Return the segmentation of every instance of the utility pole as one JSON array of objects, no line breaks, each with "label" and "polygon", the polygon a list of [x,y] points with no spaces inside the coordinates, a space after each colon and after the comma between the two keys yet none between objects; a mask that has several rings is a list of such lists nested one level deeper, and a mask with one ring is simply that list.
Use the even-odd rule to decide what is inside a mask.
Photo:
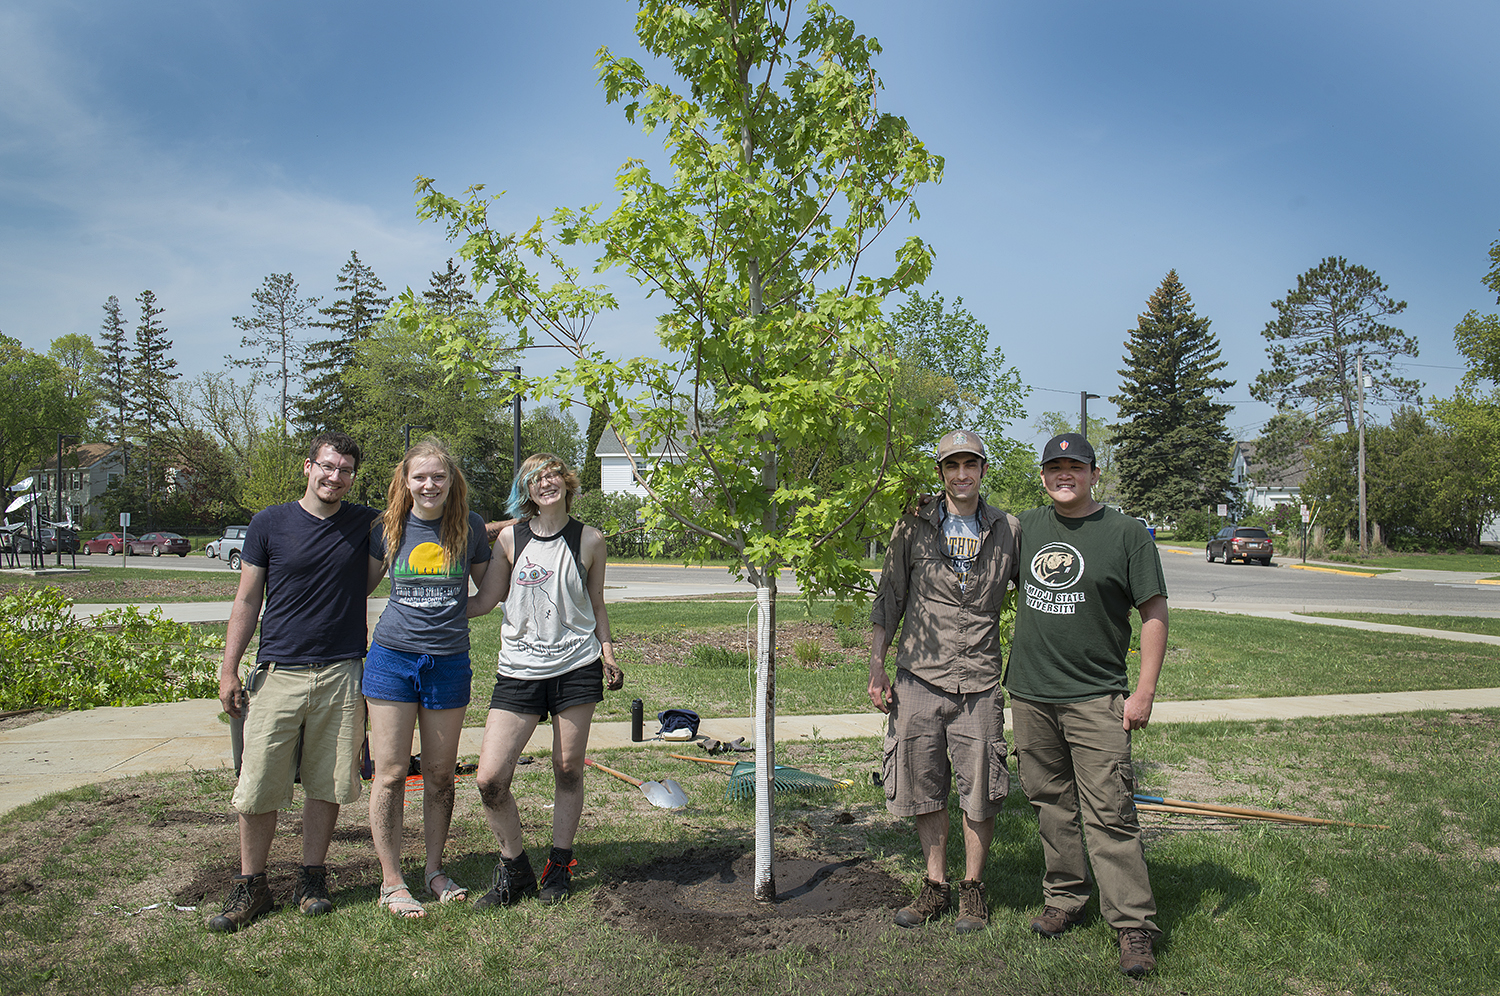
[{"label": "utility pole", "polygon": [[1088,437],[1088,426],[1087,405],[1088,399],[1099,399],[1099,395],[1089,393],[1086,391],[1080,391],[1080,434],[1086,441]]},{"label": "utility pole", "polygon": [[1358,505],[1359,551],[1361,558],[1368,557],[1368,545],[1366,482],[1365,416],[1364,405],[1365,380],[1362,368],[1362,354],[1356,354],[1356,376],[1358,383],[1358,402],[1359,406],[1358,427]]}]

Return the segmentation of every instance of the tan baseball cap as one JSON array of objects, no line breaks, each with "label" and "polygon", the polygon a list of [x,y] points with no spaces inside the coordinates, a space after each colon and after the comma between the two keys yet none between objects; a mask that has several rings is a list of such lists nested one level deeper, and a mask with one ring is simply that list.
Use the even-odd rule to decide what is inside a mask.
[{"label": "tan baseball cap", "polygon": [[961,453],[973,454],[987,461],[987,456],[983,440],[975,434],[966,430],[954,430],[944,435],[938,442],[935,459],[940,463],[949,456]]}]

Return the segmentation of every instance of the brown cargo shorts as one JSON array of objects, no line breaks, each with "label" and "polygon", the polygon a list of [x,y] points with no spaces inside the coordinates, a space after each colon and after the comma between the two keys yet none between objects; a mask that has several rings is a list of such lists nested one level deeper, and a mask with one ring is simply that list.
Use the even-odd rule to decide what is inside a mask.
[{"label": "brown cargo shorts", "polygon": [[925,682],[904,669],[897,669],[894,680],[895,702],[890,712],[884,748],[883,775],[888,810],[893,816],[916,816],[945,809],[956,782],[962,812],[980,822],[999,814],[1010,788],[1004,725],[1004,694],[1000,683],[980,692],[950,693]]}]

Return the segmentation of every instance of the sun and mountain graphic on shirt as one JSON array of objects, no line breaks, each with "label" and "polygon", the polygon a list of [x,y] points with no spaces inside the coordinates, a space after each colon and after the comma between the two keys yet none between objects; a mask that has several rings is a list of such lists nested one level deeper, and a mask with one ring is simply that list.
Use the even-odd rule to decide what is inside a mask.
[{"label": "sun and mountain graphic on shirt", "polygon": [[464,572],[461,564],[455,564],[451,568],[445,567],[443,549],[441,545],[433,542],[424,542],[414,546],[405,559],[397,559],[392,566],[393,579],[397,581],[420,582],[424,580],[445,581],[462,576]]}]

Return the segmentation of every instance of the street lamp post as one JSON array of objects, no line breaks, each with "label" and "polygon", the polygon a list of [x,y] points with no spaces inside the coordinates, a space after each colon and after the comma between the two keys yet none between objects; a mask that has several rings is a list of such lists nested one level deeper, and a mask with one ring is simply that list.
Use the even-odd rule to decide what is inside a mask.
[{"label": "street lamp post", "polygon": [[1086,441],[1088,436],[1087,409],[1087,402],[1091,399],[1099,399],[1099,395],[1081,391],[1080,394],[1080,434]]},{"label": "street lamp post", "polygon": [[55,566],[61,567],[62,540],[61,531],[63,496],[62,469],[63,443],[65,439],[79,440],[81,436],[58,432],[57,437],[56,488],[56,512],[53,522],[55,553]]},{"label": "street lamp post", "polygon": [[427,424],[414,424],[408,423],[404,425],[404,439],[403,458],[406,451],[410,449],[410,434],[413,429],[430,429],[434,426]]}]

